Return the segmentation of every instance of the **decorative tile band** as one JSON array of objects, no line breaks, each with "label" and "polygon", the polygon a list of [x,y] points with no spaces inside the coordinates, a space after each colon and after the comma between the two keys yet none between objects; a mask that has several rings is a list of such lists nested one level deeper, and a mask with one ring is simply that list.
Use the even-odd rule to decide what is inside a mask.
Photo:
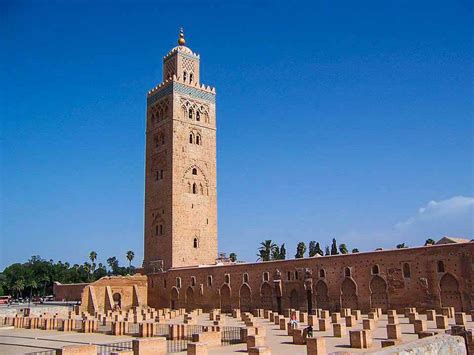
[{"label": "decorative tile band", "polygon": [[150,105],[157,101],[163,97],[173,92],[175,92],[179,94],[186,95],[192,98],[205,101],[212,104],[215,104],[215,94],[199,89],[188,86],[177,82],[173,82],[173,83],[161,89],[156,91],[152,96],[148,97],[147,104]]}]

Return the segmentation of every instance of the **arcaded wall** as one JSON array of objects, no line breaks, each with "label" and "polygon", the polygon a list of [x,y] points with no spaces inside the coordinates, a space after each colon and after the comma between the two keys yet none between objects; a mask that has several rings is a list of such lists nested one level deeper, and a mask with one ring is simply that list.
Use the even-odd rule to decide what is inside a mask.
[{"label": "arcaded wall", "polygon": [[148,304],[153,307],[180,307],[209,309],[218,307],[228,310],[235,308],[247,309],[258,308],[271,308],[275,310],[287,308],[292,308],[304,310],[318,308],[337,310],[343,307],[358,308],[366,311],[373,307],[380,307],[384,309],[401,309],[405,307],[432,308],[438,309],[443,306],[453,306],[458,310],[470,311],[474,306],[474,290],[472,285],[474,258],[474,242],[468,243],[452,244],[393,250],[279,261],[190,268],[171,269],[167,272],[150,274],[148,281]]}]

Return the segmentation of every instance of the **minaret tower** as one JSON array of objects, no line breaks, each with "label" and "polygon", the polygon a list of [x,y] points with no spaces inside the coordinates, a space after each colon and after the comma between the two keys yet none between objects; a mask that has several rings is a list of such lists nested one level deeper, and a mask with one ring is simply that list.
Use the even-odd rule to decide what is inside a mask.
[{"label": "minaret tower", "polygon": [[144,261],[144,267],[148,272],[166,270],[171,268],[215,263],[217,256],[217,207],[216,184],[216,122],[215,89],[200,84],[200,56],[194,53],[187,47],[182,28],[177,45],[163,59],[163,81],[147,94],[145,200]]}]

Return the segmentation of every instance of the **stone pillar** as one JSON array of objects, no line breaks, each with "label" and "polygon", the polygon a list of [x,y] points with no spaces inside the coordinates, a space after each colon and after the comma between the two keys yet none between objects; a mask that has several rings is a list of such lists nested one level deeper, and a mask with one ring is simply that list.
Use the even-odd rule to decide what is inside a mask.
[{"label": "stone pillar", "polygon": [[463,312],[456,312],[455,315],[455,323],[456,325],[460,325],[465,326],[466,324],[466,314]]},{"label": "stone pillar", "polygon": [[207,344],[203,343],[198,343],[188,342],[187,347],[187,354],[190,355],[207,355],[208,353],[208,349]]},{"label": "stone pillar", "polygon": [[426,312],[427,320],[430,321],[434,321],[435,319],[436,314],[435,310],[427,310]]},{"label": "stone pillar", "polygon": [[372,319],[363,319],[363,329],[366,330],[371,330],[371,331],[375,329],[375,321]]},{"label": "stone pillar", "polygon": [[372,345],[372,341],[371,332],[366,330],[359,330],[357,331],[351,331],[349,332],[350,338],[350,344],[351,348],[357,348],[364,349],[368,348]]},{"label": "stone pillar", "polygon": [[333,335],[334,337],[338,337],[340,338],[346,335],[346,326],[343,324],[338,323],[334,323],[332,324],[333,328]]},{"label": "stone pillar", "polygon": [[320,331],[325,331],[329,329],[329,319],[327,318],[322,318],[318,320],[319,328]]},{"label": "stone pillar", "polygon": [[247,338],[247,350],[250,348],[264,346],[265,344],[265,337],[258,335],[249,335]]},{"label": "stone pillar", "polygon": [[359,310],[352,310],[351,315],[355,317],[355,321],[356,319],[357,321],[361,319],[361,311]]},{"label": "stone pillar", "polygon": [[95,345],[74,345],[70,346],[66,346],[61,349],[58,349],[56,352],[57,355],[96,355],[97,353],[97,346]]},{"label": "stone pillar", "polygon": [[356,325],[356,321],[354,316],[350,315],[348,316],[346,316],[345,319],[346,327],[352,327]]},{"label": "stone pillar", "polygon": [[424,332],[426,332],[427,328],[426,322],[425,320],[417,319],[414,322],[414,331],[416,334]]},{"label": "stone pillar", "polygon": [[399,324],[387,324],[386,328],[387,330],[387,339],[401,340],[401,328]]},{"label": "stone pillar", "polygon": [[335,312],[331,314],[332,323],[339,323],[341,317],[339,312]]},{"label": "stone pillar", "polygon": [[134,355],[163,355],[167,354],[167,349],[166,338],[162,337],[155,337],[151,338],[133,339],[132,341],[133,351]]},{"label": "stone pillar", "polygon": [[307,354],[310,355],[325,355],[327,354],[326,347],[326,343],[325,338],[307,338],[306,342],[307,346]]},{"label": "stone pillar", "polygon": [[443,315],[437,315],[436,318],[436,323],[437,329],[447,329],[448,327],[448,320],[447,316]]}]

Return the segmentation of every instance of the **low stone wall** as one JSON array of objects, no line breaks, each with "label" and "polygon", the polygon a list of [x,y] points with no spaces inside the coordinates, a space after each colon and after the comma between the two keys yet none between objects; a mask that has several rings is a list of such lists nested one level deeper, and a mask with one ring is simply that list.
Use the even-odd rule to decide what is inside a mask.
[{"label": "low stone wall", "polygon": [[56,301],[81,301],[81,295],[85,287],[90,284],[86,283],[64,284],[58,282],[54,282],[53,287],[53,293]]},{"label": "low stone wall", "polygon": [[[60,305],[56,305],[40,306],[32,305],[29,309],[29,316],[39,316],[45,314],[56,314],[60,315],[67,316],[69,311],[70,311],[74,308],[72,306]],[[11,317],[18,315],[22,316],[25,315],[25,310],[29,308],[25,304],[25,307],[4,307],[0,308],[0,316]]]},{"label": "low stone wall", "polygon": [[369,352],[370,354],[385,355],[430,355],[462,355],[467,354],[467,352],[464,339],[462,337],[443,334],[440,334],[404,344],[385,348],[381,350]]}]

